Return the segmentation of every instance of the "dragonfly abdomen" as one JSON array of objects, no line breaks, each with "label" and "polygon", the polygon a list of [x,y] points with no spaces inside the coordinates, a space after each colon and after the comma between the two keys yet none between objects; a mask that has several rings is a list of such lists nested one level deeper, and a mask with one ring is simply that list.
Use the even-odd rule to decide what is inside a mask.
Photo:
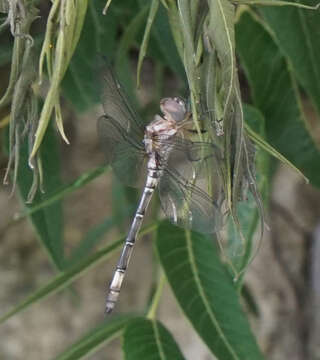
[{"label": "dragonfly abdomen", "polygon": [[106,313],[110,313],[113,309],[118,299],[120,292],[121,287],[124,279],[126,270],[128,266],[135,242],[143,220],[145,212],[149,204],[160,177],[161,175],[161,171],[157,169],[148,169],[148,174],[146,182],[141,198],[140,202],[137,209],[130,229],[123,248],[116,270],[114,274],[110,285],[108,294],[106,302]]}]

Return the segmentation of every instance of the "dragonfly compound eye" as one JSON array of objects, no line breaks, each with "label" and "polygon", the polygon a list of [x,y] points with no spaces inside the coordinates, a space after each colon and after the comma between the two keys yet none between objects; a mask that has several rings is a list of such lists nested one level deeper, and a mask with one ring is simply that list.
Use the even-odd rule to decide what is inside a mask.
[{"label": "dragonfly compound eye", "polygon": [[179,104],[180,106],[185,108],[186,105],[185,104],[184,100],[182,98],[178,97],[174,97],[173,100]]},{"label": "dragonfly compound eye", "polygon": [[162,99],[160,103],[160,107],[162,111],[166,118],[170,118],[178,122],[182,121],[185,117],[186,113],[186,108],[185,104],[183,100],[177,97],[173,97],[175,98],[168,98]]}]

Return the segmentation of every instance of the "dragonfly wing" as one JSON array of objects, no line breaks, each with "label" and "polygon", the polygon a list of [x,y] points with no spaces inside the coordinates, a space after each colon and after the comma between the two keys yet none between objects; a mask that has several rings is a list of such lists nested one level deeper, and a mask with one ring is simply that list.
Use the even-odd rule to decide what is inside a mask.
[{"label": "dragonfly wing", "polygon": [[203,190],[198,186],[205,183],[204,179],[191,183],[185,179],[176,171],[172,169],[165,168],[159,184],[159,194],[162,208],[168,218],[172,223],[181,227],[194,230],[203,233],[212,233],[220,230],[222,223],[220,206]]},{"label": "dragonfly wing", "polygon": [[137,138],[141,137],[142,138],[144,134],[144,126],[143,122],[137,113],[130,104],[124,89],[116,77],[111,67],[106,64],[102,64],[100,73],[101,78],[98,80],[102,82],[102,98],[101,98],[104,110],[106,115],[115,119],[126,132],[130,133]]},{"label": "dragonfly wing", "polygon": [[220,149],[211,143],[207,142],[194,142],[186,139],[176,138],[168,146],[170,149],[170,153],[168,158],[164,167],[174,170],[178,177],[191,184],[199,184],[199,186],[212,197],[217,204],[222,204],[225,198],[223,182],[223,174],[221,166],[221,158],[222,158]]},{"label": "dragonfly wing", "polygon": [[139,187],[143,185],[146,177],[147,162],[142,141],[140,143],[125,130],[121,126],[118,122],[111,117],[107,116],[101,116],[98,120],[97,127],[100,143],[105,155],[107,163],[112,165],[112,167],[116,175],[124,184],[135,187]]},{"label": "dragonfly wing", "polygon": [[208,142],[196,142],[185,139],[180,137],[176,137],[173,139],[168,139],[159,137],[155,139],[161,147],[170,149],[170,153],[168,163],[169,167],[175,169],[184,177],[188,179],[192,176],[193,170],[196,166],[199,167],[199,165],[207,165],[211,163],[215,165],[216,168],[219,163],[218,159],[221,158],[221,153],[220,149],[213,144]]}]

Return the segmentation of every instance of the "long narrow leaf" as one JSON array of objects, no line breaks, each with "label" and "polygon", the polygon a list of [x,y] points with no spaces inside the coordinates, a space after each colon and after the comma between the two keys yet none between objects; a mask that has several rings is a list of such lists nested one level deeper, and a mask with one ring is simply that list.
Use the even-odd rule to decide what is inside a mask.
[{"label": "long narrow leaf", "polygon": [[[150,41],[150,54],[155,56],[154,52],[158,51],[164,60],[164,61],[171,69],[175,73],[179,75],[181,79],[185,80],[185,72],[183,68],[181,60],[174,42],[173,36],[170,30],[170,26],[166,12],[165,8],[161,5],[158,10],[152,29],[152,41]],[[160,57],[158,55],[157,59]]]},{"label": "long narrow leaf", "polygon": [[[312,99],[320,115],[320,48],[319,44],[320,30],[320,14],[319,9],[315,10],[309,10],[291,7],[280,8],[264,7],[259,10],[265,20],[275,33],[275,39],[280,49],[289,59],[296,77],[301,84]],[[309,0],[306,5],[315,6],[319,5],[319,0]],[[304,1],[298,1],[296,5],[302,5]]]},{"label": "long narrow leaf", "polygon": [[[73,265],[78,262],[90,253],[90,252],[102,239],[109,231],[119,224],[122,219],[116,216],[111,216],[113,217],[109,217],[99,224],[90,229],[80,242],[77,247],[73,250],[70,256],[66,261],[66,266],[69,267]],[[125,214],[127,217],[132,214],[133,208],[127,208]]]},{"label": "long narrow leaf", "polygon": [[245,11],[237,25],[237,48],[241,61],[249,82],[254,105],[262,112],[266,121],[266,140],[280,153],[304,173],[311,183],[320,187],[320,153],[308,132],[301,105],[301,100],[297,89],[297,85],[286,60],[281,54],[277,45],[272,36],[257,17]]},{"label": "long narrow leaf", "polygon": [[[36,213],[32,213],[28,214],[31,221],[39,237],[39,240],[47,251],[50,258],[56,267],[61,270],[63,266],[64,257],[63,252],[63,228],[62,205],[58,198],[55,203],[40,210]],[[45,191],[54,191],[61,186],[60,173],[60,161],[56,141],[56,136],[53,128],[50,126],[44,139],[43,146],[41,153],[43,165],[43,169],[44,177],[43,182]],[[20,157],[17,184],[23,202],[27,201],[29,192],[32,184],[32,172],[28,165],[28,155],[27,141],[24,141],[20,150]],[[38,191],[33,201],[32,205],[24,205],[27,213],[31,207],[35,207],[44,201],[46,195]]]},{"label": "long narrow leaf", "polygon": [[248,124],[244,124],[247,131],[248,136],[250,137],[252,141],[271,155],[290,167],[295,171],[308,182],[308,180],[300,170],[296,167],[287,159],[283,156],[275,149],[269,144],[258,134],[254,131],[252,130]]},{"label": "long narrow leaf", "polygon": [[234,5],[229,0],[209,0],[210,18],[210,25],[208,29],[214,42],[214,46],[221,64],[222,70],[221,75],[223,79],[224,88],[223,105],[223,116],[225,116],[229,110],[232,101],[232,97],[234,90],[236,73],[235,52],[234,25]]},{"label": "long narrow leaf", "polygon": [[156,249],[170,286],[181,308],[199,335],[217,359],[226,360],[232,359],[255,360],[263,358],[258,348],[247,321],[240,305],[237,293],[232,280],[218,256],[217,249],[213,244],[212,240],[199,234],[186,232],[165,222],[159,228]]},{"label": "long narrow leaf", "polygon": [[183,360],[184,358],[179,348],[174,339],[167,329],[158,321],[141,318],[131,321],[127,327],[124,334],[124,342],[123,347],[126,360]]},{"label": "long narrow leaf", "polygon": [[138,61],[137,70],[137,87],[141,86],[140,85],[140,75],[142,64],[146,54],[149,40],[153,23],[156,16],[159,5],[159,0],[152,0],[147,20],[147,24],[145,30],[142,43],[140,48]]},{"label": "long narrow leaf", "polygon": [[116,16],[111,8],[105,17],[102,13],[104,4],[104,0],[97,0],[88,2],[88,9],[80,39],[68,69],[62,83],[62,89],[63,93],[72,103],[78,111],[84,111],[94,104],[100,102],[100,93],[101,89],[97,86],[99,84],[94,80],[95,76],[96,55],[102,54],[111,59],[115,50],[116,41],[117,25]]},{"label": "long narrow leaf", "polygon": [[[240,288],[243,284],[244,271],[256,255],[261,243],[263,239],[259,236],[255,236],[259,226],[263,226],[259,220],[259,213],[252,195],[248,194],[246,201],[240,201],[237,205],[237,211],[243,235],[246,240],[245,247],[239,249],[240,242],[239,241],[239,235],[235,228],[232,221],[228,222],[227,253],[227,257],[231,260],[232,266],[241,277],[237,282],[237,287]],[[256,149],[256,153],[255,160],[257,172],[257,186],[262,198],[267,204],[270,184],[269,177],[269,152],[263,151],[263,147]],[[244,116],[246,125],[255,130],[255,134],[259,134],[259,138],[263,141],[265,134],[265,122],[263,116],[258,110],[251,106],[245,104],[244,109]]]},{"label": "long narrow leaf", "polygon": [[[81,0],[83,1],[67,2],[64,8],[62,4],[59,18],[58,16],[59,30],[55,39],[54,50],[54,67],[52,67],[52,73],[50,77],[50,86],[41,111],[38,126],[35,135],[35,139],[29,159],[31,161],[34,157],[40,146],[47,129],[53,109],[55,108],[56,104],[59,104],[59,88],[79,39],[86,13],[88,2],[87,0]],[[46,53],[51,53],[52,47],[50,43],[47,49],[43,49]],[[62,123],[58,123],[58,127],[62,128]],[[64,133],[61,133],[62,137],[64,137]],[[67,18],[69,14],[71,18]]]},{"label": "long narrow leaf", "polygon": [[[88,271],[91,268],[95,267],[102,261],[104,261],[109,258],[114,251],[119,248],[125,239],[124,237],[99,250],[73,266],[69,269],[58,274],[55,278],[39,289],[12,309],[0,317],[0,324],[31,305],[52,295],[56,292],[64,288]],[[157,224],[151,224],[139,232],[141,236],[152,231],[156,228]]]},{"label": "long narrow leaf", "polygon": [[42,201],[38,203],[35,203],[31,206],[30,206],[24,211],[15,217],[15,220],[18,220],[26,216],[29,216],[57,202],[62,199],[69,194],[84,186],[92,181],[97,177],[104,173],[108,168],[107,166],[102,166],[90,171],[83,174],[78,178],[74,181],[64,186],[61,186],[60,182],[56,184],[57,186],[60,185],[60,186],[57,190],[52,192],[53,193],[47,195],[43,195]]},{"label": "long narrow leaf", "polygon": [[116,318],[110,319],[101,325],[94,329],[89,332],[82,337],[75,343],[66,350],[56,357],[55,360],[77,360],[93,354],[116,337],[120,335],[125,327],[134,317],[134,315],[125,315]]}]

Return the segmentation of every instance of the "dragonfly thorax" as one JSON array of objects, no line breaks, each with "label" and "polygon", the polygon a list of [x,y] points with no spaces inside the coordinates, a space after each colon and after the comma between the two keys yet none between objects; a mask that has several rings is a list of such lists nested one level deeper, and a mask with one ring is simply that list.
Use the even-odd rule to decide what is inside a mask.
[{"label": "dragonfly thorax", "polygon": [[152,152],[163,151],[168,151],[168,141],[165,146],[165,141],[175,136],[180,128],[183,122],[188,118],[188,114],[185,103],[181,98],[177,97],[171,98],[165,98],[160,101],[160,108],[164,116],[155,115],[154,119],[146,128],[144,138],[144,142],[146,151],[149,156]]},{"label": "dragonfly thorax", "polygon": [[144,143],[146,151],[149,155],[154,152],[160,152],[164,150],[168,151],[167,146],[168,143],[164,141],[175,136],[178,131],[178,127],[176,122],[171,119],[167,119],[160,116],[161,115],[156,115],[153,120],[146,128],[144,138]]}]

